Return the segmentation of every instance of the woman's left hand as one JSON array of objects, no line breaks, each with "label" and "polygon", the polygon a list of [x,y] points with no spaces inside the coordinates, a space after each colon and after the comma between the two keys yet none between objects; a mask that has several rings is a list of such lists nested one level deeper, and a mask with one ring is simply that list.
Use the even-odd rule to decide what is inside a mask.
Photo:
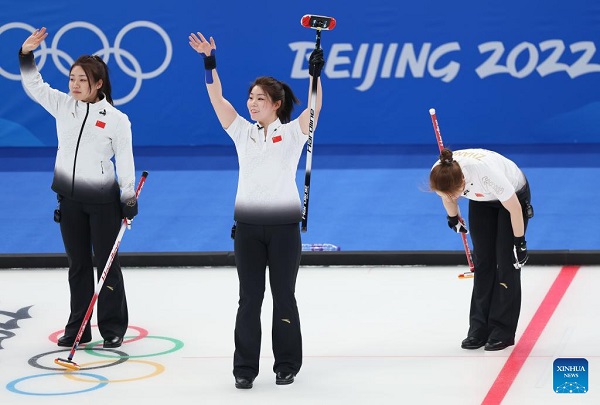
[{"label": "woman's left hand", "polygon": [[22,54],[27,54],[36,49],[41,43],[48,35],[44,26],[40,29],[36,29],[24,42],[21,48]]},{"label": "woman's left hand", "polygon": [[212,50],[216,50],[216,45],[214,39],[209,36],[210,42],[206,40],[206,38],[199,32],[197,32],[197,35],[193,33],[189,35],[189,43],[191,47],[199,53],[203,53],[207,56],[210,56]]}]

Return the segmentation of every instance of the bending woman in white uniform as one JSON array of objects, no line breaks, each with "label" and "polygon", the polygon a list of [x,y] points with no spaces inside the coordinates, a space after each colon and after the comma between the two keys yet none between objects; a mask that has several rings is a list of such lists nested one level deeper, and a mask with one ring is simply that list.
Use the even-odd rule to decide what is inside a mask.
[{"label": "bending woman in white uniform", "polygon": [[440,196],[447,214],[448,225],[453,231],[466,233],[467,229],[458,220],[458,198],[462,196],[469,199],[469,225],[473,244],[474,280],[470,312],[470,323],[467,338],[462,341],[461,347],[465,349],[477,349],[484,346],[487,351],[501,350],[513,344],[521,307],[521,292],[520,269],[529,258],[525,238],[528,221],[533,215],[529,185],[525,176],[515,163],[498,153],[483,149],[470,149],[453,151],[443,148],[439,161],[435,163],[430,173],[430,188]]}]

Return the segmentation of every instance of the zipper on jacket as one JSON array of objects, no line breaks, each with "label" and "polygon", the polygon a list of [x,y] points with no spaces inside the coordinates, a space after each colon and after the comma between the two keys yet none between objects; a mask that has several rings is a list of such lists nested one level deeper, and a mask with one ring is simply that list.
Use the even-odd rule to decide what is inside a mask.
[{"label": "zipper on jacket", "polygon": [[82,124],[77,142],[74,159],[73,167],[72,184],[71,193],[71,197],[73,197],[74,196],[75,178],[76,165],[78,153],[78,150],[83,131],[87,118],[89,114],[89,104],[86,103],[87,108],[85,117]]}]

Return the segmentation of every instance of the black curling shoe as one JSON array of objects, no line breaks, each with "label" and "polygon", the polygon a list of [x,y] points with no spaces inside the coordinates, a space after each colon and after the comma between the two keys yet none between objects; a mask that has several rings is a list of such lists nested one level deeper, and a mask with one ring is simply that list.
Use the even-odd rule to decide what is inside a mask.
[{"label": "black curling shoe", "polygon": [[279,385],[284,385],[293,384],[295,375],[293,373],[285,372],[277,372],[276,375],[276,384]]},{"label": "black curling shoe", "polygon": [[467,338],[463,340],[461,344],[461,348],[471,350],[477,349],[484,346],[487,343],[482,339],[481,339],[474,337],[467,337]]},{"label": "black curling shoe", "polygon": [[[76,336],[72,336],[64,335],[57,339],[57,345],[60,347],[72,347],[75,341]],[[81,344],[89,343],[91,340],[91,335],[90,337],[82,337],[80,341],[80,345]]]},{"label": "black curling shoe", "polygon": [[253,386],[253,380],[252,378],[240,377],[235,377],[235,387],[239,389],[251,389]]},{"label": "black curling shoe", "polygon": [[497,351],[502,350],[510,346],[514,345],[514,339],[510,339],[508,340],[502,341],[495,339],[489,339],[485,345],[484,351]]},{"label": "black curling shoe", "polygon": [[103,343],[103,348],[117,348],[121,346],[124,338],[115,336],[116,337],[110,337],[105,339]]}]

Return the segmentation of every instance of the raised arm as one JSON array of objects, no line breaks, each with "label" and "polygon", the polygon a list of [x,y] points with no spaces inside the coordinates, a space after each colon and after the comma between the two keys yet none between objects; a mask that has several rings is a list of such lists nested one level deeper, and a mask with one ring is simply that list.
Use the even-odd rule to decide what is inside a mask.
[{"label": "raised arm", "polygon": [[[318,119],[322,104],[322,89],[321,80],[318,78],[314,79],[311,75],[309,85],[309,95],[308,99],[310,104],[310,97],[312,86],[313,80],[318,80],[317,85],[317,89],[315,109],[314,116],[314,126],[313,131],[317,125]],[[305,110],[300,114],[299,118],[299,122],[302,132],[307,135],[309,134],[309,130],[310,114],[311,105],[309,104]]]},{"label": "raised arm", "polygon": [[208,42],[201,33],[197,31],[197,34],[192,33],[189,37],[189,43],[191,47],[203,57],[206,73],[206,86],[211,103],[222,127],[226,130],[235,119],[239,115],[229,101],[223,97],[222,91],[222,87],[219,76],[216,69],[216,62],[215,55],[216,47],[214,39],[211,36]]},{"label": "raised arm", "polygon": [[32,97],[45,109],[52,115],[56,116],[61,105],[65,100],[69,98],[69,95],[58,90],[51,88],[43,79],[36,65],[33,53],[47,37],[48,33],[45,27],[43,27],[34,31],[22,44],[18,57],[22,83]]},{"label": "raised arm", "polygon": [[309,104],[305,110],[299,115],[299,122],[302,132],[307,135],[309,134],[309,127],[311,111],[310,98],[313,86],[313,81],[317,79],[316,101],[314,115],[314,125],[313,132],[317,124],[322,104],[322,89],[321,80],[319,80],[320,74],[325,62],[322,48],[317,48],[311,54],[309,60],[309,73],[310,77],[309,86]]}]

